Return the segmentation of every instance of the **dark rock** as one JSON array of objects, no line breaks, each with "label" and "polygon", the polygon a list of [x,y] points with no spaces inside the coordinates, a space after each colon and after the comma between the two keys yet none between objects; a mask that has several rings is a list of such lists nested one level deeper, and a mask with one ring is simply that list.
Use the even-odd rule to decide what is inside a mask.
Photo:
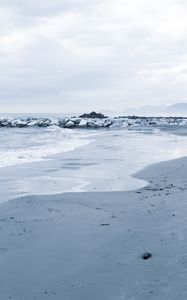
[{"label": "dark rock", "polygon": [[158,124],[156,122],[152,121],[151,122],[150,120],[149,125],[156,126]]},{"label": "dark rock", "polygon": [[146,253],[142,254],[142,258],[143,260],[147,260],[151,258],[152,258],[152,254],[148,252],[144,252]]},{"label": "dark rock", "polygon": [[12,124],[13,123],[9,120],[5,119],[1,119],[0,122],[0,127],[13,127]]},{"label": "dark rock", "polygon": [[102,119],[107,118],[109,118],[101,113],[97,113],[93,111],[94,112],[88,113],[90,114],[85,113],[82,115],[78,117],[83,118],[93,118],[91,119],[97,118]]}]

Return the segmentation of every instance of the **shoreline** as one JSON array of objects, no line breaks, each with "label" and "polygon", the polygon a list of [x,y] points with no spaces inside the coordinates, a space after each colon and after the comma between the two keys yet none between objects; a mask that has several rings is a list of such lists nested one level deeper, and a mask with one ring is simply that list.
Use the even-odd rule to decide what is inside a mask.
[{"label": "shoreline", "polygon": [[[187,193],[187,158],[179,159],[155,164],[140,171],[135,176],[149,182],[147,186],[142,189],[126,192],[95,192],[75,193],[41,196],[27,196],[1,204],[0,227],[0,254],[1,264],[0,277],[1,283],[0,292],[2,300],[29,300],[33,299],[76,300],[88,299],[111,300],[131,299],[140,300],[147,299],[166,300],[187,299],[186,283],[187,269],[187,230],[186,226],[187,218],[187,205],[186,201]],[[145,252],[151,252],[153,256],[147,261],[142,260],[141,255]]]},{"label": "shoreline", "polygon": [[146,182],[132,175],[152,163],[169,160],[187,155],[187,141],[185,137],[176,136],[169,133],[157,132],[130,132],[125,130],[115,131],[116,130],[98,135],[95,141],[93,141],[88,145],[69,152],[59,154],[40,162],[34,162],[0,169],[0,183],[1,197],[0,201],[4,202],[18,197],[35,194],[39,195],[48,194],[57,194],[65,192],[106,191],[116,191],[133,190],[145,186]]}]

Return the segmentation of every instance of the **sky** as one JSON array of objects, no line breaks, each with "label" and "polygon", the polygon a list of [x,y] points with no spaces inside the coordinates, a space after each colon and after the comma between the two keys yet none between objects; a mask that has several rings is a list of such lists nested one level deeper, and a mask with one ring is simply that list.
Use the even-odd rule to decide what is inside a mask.
[{"label": "sky", "polygon": [[85,112],[93,110],[107,110],[122,111],[130,107],[139,107],[143,105],[168,105],[179,102],[187,102],[187,1],[182,0],[62,0],[0,0],[0,112]]}]

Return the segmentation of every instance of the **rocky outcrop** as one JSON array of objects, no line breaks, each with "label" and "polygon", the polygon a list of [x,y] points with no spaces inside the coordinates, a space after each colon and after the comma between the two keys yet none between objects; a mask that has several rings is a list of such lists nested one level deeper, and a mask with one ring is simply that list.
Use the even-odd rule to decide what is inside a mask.
[{"label": "rocky outcrop", "polygon": [[81,118],[85,118],[98,119],[102,119],[109,118],[101,113],[97,113],[94,111],[90,113],[89,114],[85,113],[79,117]]}]

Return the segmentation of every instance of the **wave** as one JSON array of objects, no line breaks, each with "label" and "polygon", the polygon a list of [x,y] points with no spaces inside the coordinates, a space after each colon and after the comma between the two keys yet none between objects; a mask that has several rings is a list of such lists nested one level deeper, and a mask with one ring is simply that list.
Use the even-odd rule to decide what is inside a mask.
[{"label": "wave", "polygon": [[80,147],[88,145],[93,139],[94,134],[90,133],[90,134],[82,132],[75,133],[73,130],[69,130],[56,127],[51,127],[44,130],[39,130],[35,129],[31,131],[27,128],[23,131],[18,130],[16,131],[8,131],[5,137],[0,130],[0,142],[2,146],[0,146],[0,167],[5,167],[20,164],[40,161],[50,159],[55,155],[60,153],[72,151]]}]

